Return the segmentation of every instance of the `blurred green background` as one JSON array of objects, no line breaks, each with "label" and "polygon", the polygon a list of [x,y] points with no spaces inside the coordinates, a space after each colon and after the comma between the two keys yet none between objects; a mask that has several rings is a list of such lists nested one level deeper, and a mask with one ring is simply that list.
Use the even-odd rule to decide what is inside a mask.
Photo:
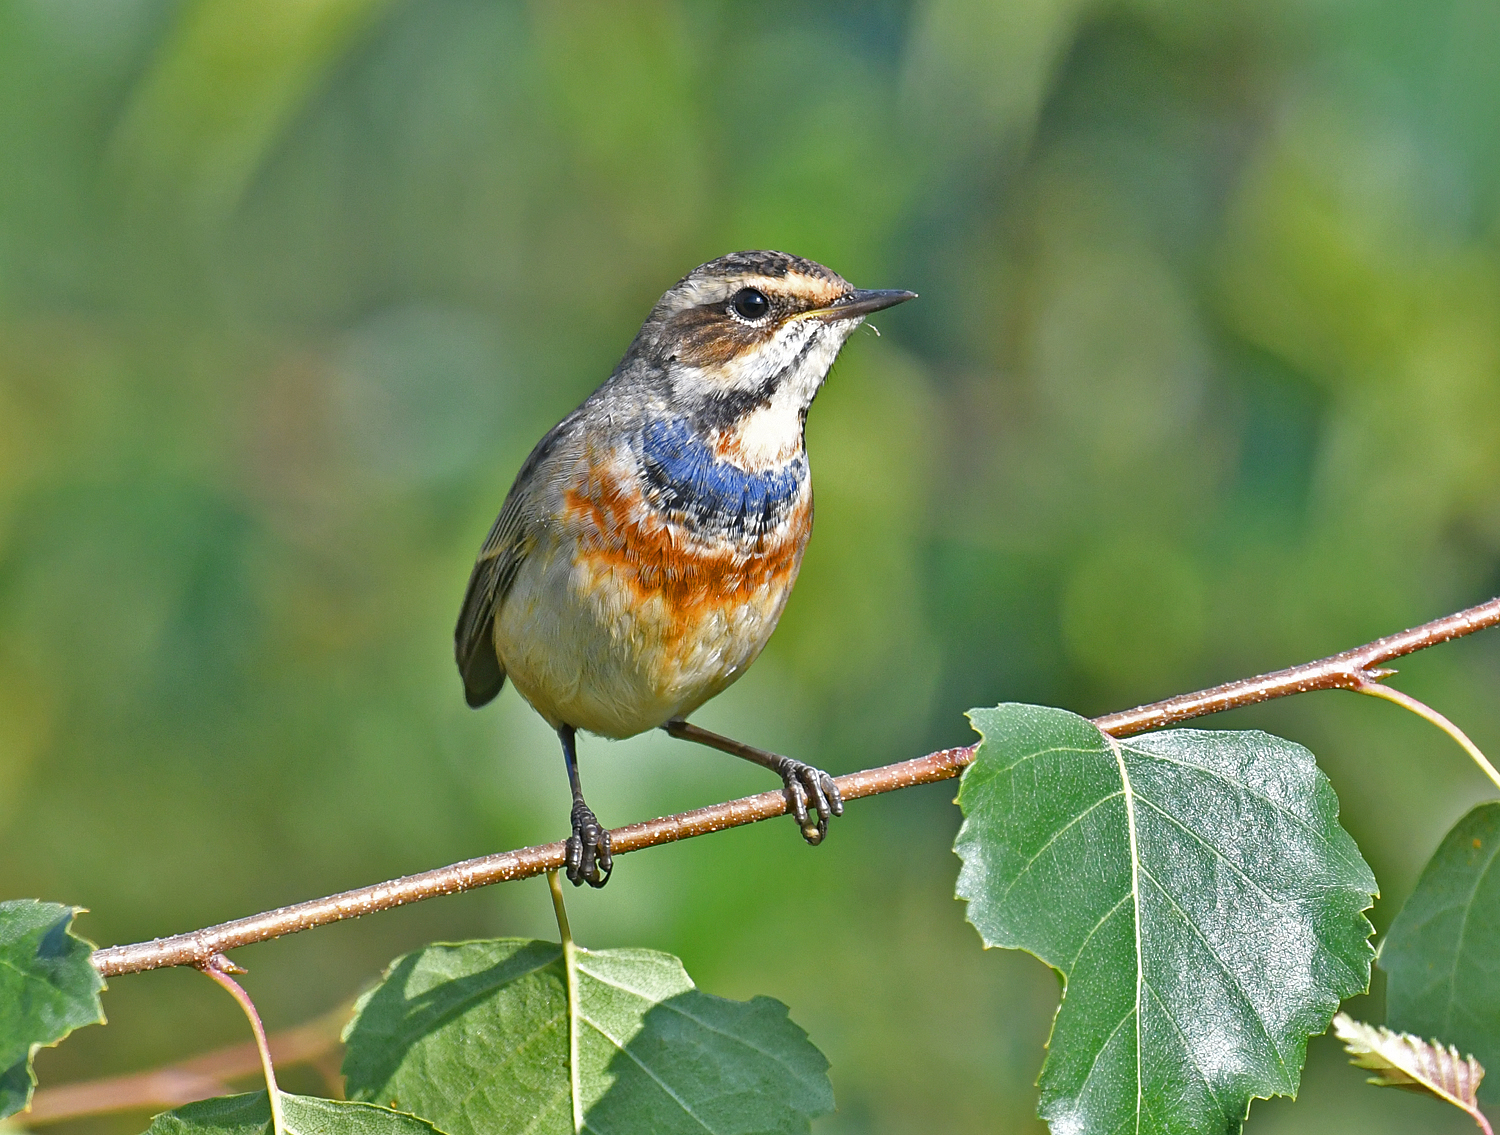
[{"label": "blurred green background", "polygon": [[[1500,15],[1489,0],[939,0],[854,4],[405,0],[0,0],[0,893],[88,905],[81,931],[104,944],[141,939],[564,833],[568,797],[555,739],[514,693],[471,713],[450,658],[451,628],[474,553],[531,443],[607,375],[656,296],[693,265],[734,248],[778,247],[825,262],[858,284],[922,293],[849,345],[808,423],[819,518],[800,584],[762,661],[697,720],[844,772],[968,741],[967,707],[1026,699],[1096,713],[1329,653],[1489,597],[1500,587]],[[840,1110],[818,1132],[1035,1132],[1034,1087],[1058,986],[1034,958],[983,952],[952,895],[952,784],[857,803],[816,852],[784,820],[627,857],[607,891],[572,896],[573,924],[585,945],[645,945],[675,952],[710,993],[779,996],[829,1057]],[[1216,720],[1284,732],[1316,751],[1385,893],[1372,916],[1384,928],[1445,830],[1488,786],[1451,742],[1388,703],[1324,693]],[[353,995],[396,953],[437,937],[555,933],[542,880],[436,902],[238,952],[271,1028],[303,1022]],[[44,1083],[144,1067],[245,1037],[234,1004],[194,973],[116,978],[105,1002],[113,1020],[40,1057]],[[591,803],[613,825],[771,787],[758,769],[659,736],[581,748]],[[1301,1101],[1255,1104],[1252,1132],[1473,1130],[1433,1101],[1374,1091],[1326,1039],[1314,1043]],[[1500,750],[1500,637],[1411,658],[1398,682]],[[140,1130],[129,1116],[73,1125],[78,1133]],[[1355,1011],[1380,1019],[1379,986]]]}]

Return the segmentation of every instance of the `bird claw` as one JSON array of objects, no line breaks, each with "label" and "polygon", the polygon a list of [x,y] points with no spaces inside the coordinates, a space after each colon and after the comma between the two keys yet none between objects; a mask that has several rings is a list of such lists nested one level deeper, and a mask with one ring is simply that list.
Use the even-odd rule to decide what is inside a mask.
[{"label": "bird claw", "polygon": [[842,816],[843,804],[837,785],[829,774],[805,763],[789,758],[783,758],[783,764],[778,770],[784,781],[791,812],[808,844],[815,847],[826,838],[829,816]]},{"label": "bird claw", "polygon": [[586,882],[592,887],[601,888],[608,882],[612,869],[609,832],[598,821],[592,810],[580,801],[574,806],[571,816],[572,834],[565,843],[566,878],[576,887]]}]

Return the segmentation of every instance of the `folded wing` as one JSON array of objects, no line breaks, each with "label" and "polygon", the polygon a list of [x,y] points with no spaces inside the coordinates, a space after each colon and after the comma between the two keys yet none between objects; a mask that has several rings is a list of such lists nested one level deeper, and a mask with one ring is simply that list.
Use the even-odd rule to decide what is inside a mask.
[{"label": "folded wing", "polygon": [[510,589],[532,542],[532,529],[544,482],[543,467],[560,438],[578,417],[576,412],[558,424],[542,438],[523,465],[482,548],[472,571],[455,631],[455,658],[463,679],[467,704],[477,708],[496,698],[504,684],[505,672],[494,646],[495,615]]}]

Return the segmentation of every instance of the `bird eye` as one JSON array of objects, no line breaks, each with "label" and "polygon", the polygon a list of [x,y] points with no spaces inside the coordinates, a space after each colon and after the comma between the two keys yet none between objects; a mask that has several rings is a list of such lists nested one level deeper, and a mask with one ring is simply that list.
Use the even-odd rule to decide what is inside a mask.
[{"label": "bird eye", "polygon": [[747,321],[754,322],[765,316],[769,309],[769,301],[761,291],[753,288],[742,288],[731,298],[731,305],[734,313]]}]

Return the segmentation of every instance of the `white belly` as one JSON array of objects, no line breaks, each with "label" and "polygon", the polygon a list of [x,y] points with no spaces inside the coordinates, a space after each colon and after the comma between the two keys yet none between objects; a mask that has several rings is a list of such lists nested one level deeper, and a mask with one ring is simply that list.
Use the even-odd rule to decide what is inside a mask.
[{"label": "white belly", "polygon": [[569,555],[555,543],[528,554],[495,619],[495,645],[504,669],[526,700],[555,728],[565,724],[607,737],[626,738],[688,714],[735,681],[758,655],[778,620],[796,573],[733,600],[697,604],[690,612],[670,607],[663,593],[643,593],[635,571],[606,561]]}]

